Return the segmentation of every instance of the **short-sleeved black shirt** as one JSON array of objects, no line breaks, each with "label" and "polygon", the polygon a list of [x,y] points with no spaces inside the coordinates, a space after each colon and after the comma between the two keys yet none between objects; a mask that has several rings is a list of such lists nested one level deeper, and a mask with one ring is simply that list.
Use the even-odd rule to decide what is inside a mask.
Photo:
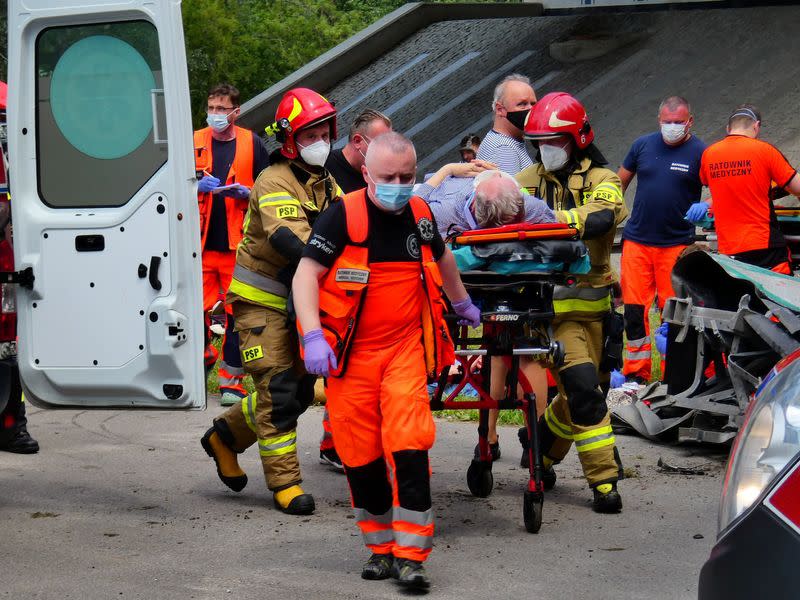
[{"label": "short-sleeved black shirt", "polygon": [[[369,225],[368,245],[370,262],[415,262],[420,260],[420,238],[411,208],[407,206],[402,213],[396,215],[379,209],[368,199],[366,200]],[[319,216],[314,225],[311,237],[305,248],[303,256],[311,258],[329,269],[350,241],[347,232],[344,203],[340,201],[332,205]],[[445,246],[434,221],[430,245],[434,259],[438,261],[445,251]]]},{"label": "short-sleeved black shirt", "polygon": [[339,186],[345,194],[365,188],[367,184],[360,170],[355,169],[347,160],[343,153],[343,149],[336,149],[331,151],[325,164],[325,168],[331,173]]},{"label": "short-sleeved black shirt", "polygon": [[[212,195],[212,207],[206,239],[205,249],[226,252],[230,250],[227,228],[227,218],[224,198],[225,192]],[[221,184],[225,185],[228,174],[235,157],[236,140],[221,141],[216,139],[212,139],[212,150],[213,162],[211,174],[220,180]],[[269,166],[269,154],[264,142],[259,136],[253,134],[253,182],[262,171]]]}]

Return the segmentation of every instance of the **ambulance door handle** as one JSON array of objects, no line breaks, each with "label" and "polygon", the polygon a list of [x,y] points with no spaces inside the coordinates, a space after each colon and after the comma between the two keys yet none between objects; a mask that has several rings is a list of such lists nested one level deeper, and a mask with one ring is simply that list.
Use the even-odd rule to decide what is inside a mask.
[{"label": "ambulance door handle", "polygon": [[151,89],[151,101],[153,124],[153,144],[166,144],[169,140],[161,137],[161,133],[159,125],[159,108],[160,104],[158,100],[158,97],[164,98],[164,89]]},{"label": "ambulance door handle", "polygon": [[161,290],[162,285],[158,277],[158,272],[161,261],[161,257],[157,256],[152,256],[150,260],[150,265],[148,270],[148,274],[149,282],[152,288],[157,291]]}]

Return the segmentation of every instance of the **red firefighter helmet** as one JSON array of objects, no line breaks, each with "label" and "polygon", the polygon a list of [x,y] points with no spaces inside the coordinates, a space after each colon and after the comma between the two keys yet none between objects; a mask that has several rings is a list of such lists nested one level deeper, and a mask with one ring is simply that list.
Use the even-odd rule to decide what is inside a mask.
[{"label": "red firefighter helmet", "polygon": [[570,135],[578,149],[584,149],[590,145],[595,137],[584,107],[575,97],[563,92],[552,92],[541,98],[533,107],[525,125],[524,132],[525,138],[531,140],[551,139],[563,135]]},{"label": "red firefighter helmet", "polygon": [[287,158],[294,159],[299,155],[295,140],[296,133],[301,130],[318,124],[329,119],[332,142],[336,137],[337,133],[336,122],[336,110],[332,103],[318,93],[308,88],[294,88],[285,93],[276,110],[275,122],[266,128],[267,135],[275,135],[277,141],[282,143],[281,153]]}]

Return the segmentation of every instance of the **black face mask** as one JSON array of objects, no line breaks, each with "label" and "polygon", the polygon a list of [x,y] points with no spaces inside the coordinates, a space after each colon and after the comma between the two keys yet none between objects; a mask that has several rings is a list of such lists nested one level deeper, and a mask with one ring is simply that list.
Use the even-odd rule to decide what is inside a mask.
[{"label": "black face mask", "polygon": [[524,129],[525,123],[529,114],[531,109],[523,109],[525,110],[512,111],[508,111],[506,117],[509,122],[515,127],[521,131],[525,130]]}]

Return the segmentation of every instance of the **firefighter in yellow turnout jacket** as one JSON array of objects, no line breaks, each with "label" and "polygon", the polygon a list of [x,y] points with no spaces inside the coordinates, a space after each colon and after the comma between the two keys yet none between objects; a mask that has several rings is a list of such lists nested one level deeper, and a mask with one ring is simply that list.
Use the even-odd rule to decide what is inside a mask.
[{"label": "firefighter in yellow turnout jacket", "polygon": [[313,401],[315,376],[307,374],[299,357],[295,326],[288,322],[287,301],[292,278],[316,218],[341,193],[334,179],[323,167],[336,133],[336,110],[326,99],[310,89],[296,88],[286,93],[277,109],[275,124],[270,128],[282,145],[278,159],[260,174],[252,190],[232,280],[226,299],[233,311],[244,370],[252,375],[256,390],[217,418],[201,440],[206,452],[215,460],[220,480],[236,492],[247,484],[247,477],[238,464],[236,455],[257,442],[267,486],[273,492],[276,506],[288,514],[311,514],[315,508],[313,496],[302,491],[296,441],[297,419]]},{"label": "firefighter in yellow turnout jacket", "polygon": [[617,279],[609,261],[616,227],[627,215],[619,178],[614,172],[601,166],[607,162],[592,144],[594,136],[584,108],[576,99],[566,93],[551,93],[542,98],[532,109],[525,128],[525,137],[538,145],[540,161],[516,175],[518,182],[532,194],[545,200],[554,211],[558,220],[575,226],[589,249],[592,271],[579,277],[575,286],[556,286],[554,293],[555,319],[553,323],[555,338],[563,344],[566,358],[556,375],[559,393],[546,410],[539,423],[542,450],[551,480],[556,480],[551,465],[560,462],[574,442],[586,478],[594,493],[593,508],[598,512],[619,512],[623,506],[617,489],[620,467],[605,397],[610,369],[608,363],[621,358],[621,324],[615,357],[604,356],[605,339],[616,320],[612,318],[610,287]]}]

